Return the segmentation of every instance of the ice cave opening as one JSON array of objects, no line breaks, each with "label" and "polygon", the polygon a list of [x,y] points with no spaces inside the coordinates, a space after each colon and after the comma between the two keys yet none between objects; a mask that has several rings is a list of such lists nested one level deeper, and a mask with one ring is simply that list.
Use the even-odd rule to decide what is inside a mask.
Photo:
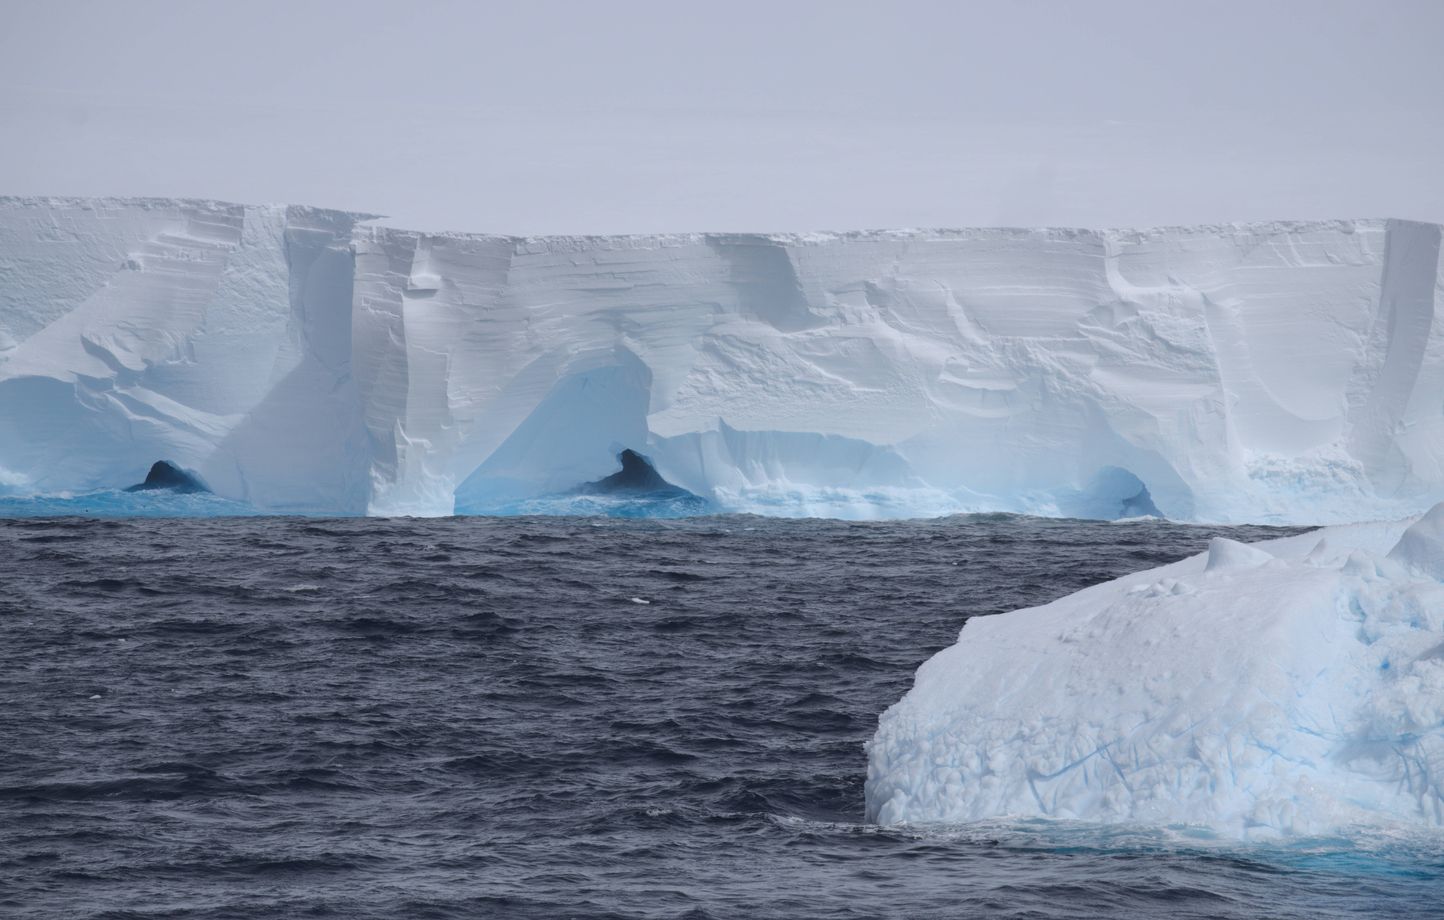
[{"label": "ice cave opening", "polygon": [[1059,501],[1060,508],[1066,515],[1078,518],[1108,520],[1148,516],[1161,518],[1165,516],[1156,505],[1147,486],[1137,475],[1122,467],[1105,466],[1095,474],[1084,489]]}]

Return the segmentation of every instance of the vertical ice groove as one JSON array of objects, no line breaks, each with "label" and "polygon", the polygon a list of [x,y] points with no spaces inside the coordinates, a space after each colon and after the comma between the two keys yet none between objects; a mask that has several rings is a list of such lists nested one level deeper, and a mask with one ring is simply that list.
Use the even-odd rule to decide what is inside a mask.
[{"label": "vertical ice groove", "polygon": [[1373,485],[1386,495],[1400,488],[1411,476],[1408,459],[1399,452],[1393,441],[1404,419],[1430,343],[1441,336],[1435,322],[1435,300],[1439,279],[1441,228],[1437,225],[1391,219],[1388,224],[1377,311],[1368,338],[1359,386],[1364,392],[1355,393],[1349,428],[1350,453],[1359,460]]},{"label": "vertical ice groove", "polygon": [[405,462],[405,417],[410,394],[408,351],[406,344],[402,290],[411,270],[411,256],[418,240],[418,234],[382,231],[372,227],[362,227],[353,240],[356,262],[353,292],[352,364],[363,408],[364,423],[368,434],[371,459],[369,510],[386,512],[392,487],[403,477]]},{"label": "vertical ice groove", "polygon": [[[520,423],[535,403],[498,405],[508,386],[507,378],[525,370],[530,311],[513,309],[505,302],[515,241],[509,238],[449,234],[431,235],[367,227],[358,241],[357,315],[369,328],[357,345],[367,351],[367,372],[374,383],[364,393],[372,438],[380,444],[370,509],[375,513],[450,514],[457,485],[505,439],[507,429]],[[377,324],[386,327],[387,336],[378,335]]]},{"label": "vertical ice groove", "polygon": [[366,485],[370,456],[363,433],[360,400],[351,369],[354,260],[350,244],[355,215],[294,206],[284,210],[279,247],[285,272],[276,279],[286,284],[269,298],[273,310],[285,323],[278,323],[276,357],[266,391],[225,435],[200,467],[215,488],[264,507],[282,510],[325,510],[355,513],[366,511]]}]

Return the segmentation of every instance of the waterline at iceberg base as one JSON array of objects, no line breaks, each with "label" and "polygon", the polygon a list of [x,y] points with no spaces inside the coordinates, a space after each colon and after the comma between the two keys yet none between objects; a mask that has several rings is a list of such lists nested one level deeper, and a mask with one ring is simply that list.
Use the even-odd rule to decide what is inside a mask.
[{"label": "waterline at iceberg base", "polygon": [[1216,537],[1204,554],[1085,589],[1041,607],[970,620],[956,642],[920,667],[913,688],[883,715],[870,747],[866,795],[868,818],[887,824],[945,824],[1014,817],[1151,825],[1190,825],[1241,838],[1331,834],[1366,825],[1444,828],[1444,510],[1443,503],[1416,521],[1340,526],[1251,546]]},{"label": "waterline at iceberg base", "polygon": [[132,485],[159,459],[196,471],[220,499],[266,511],[431,516],[566,507],[566,497],[617,472],[623,450],[646,456],[663,480],[715,510],[870,519],[990,511],[1103,518],[1158,514],[1182,521],[1329,523],[1417,514],[1444,497],[1444,325],[1437,316],[1441,227],[1399,220],[1339,220],[1137,230],[953,230],[534,238],[393,230],[360,213],[173,199],[0,199],[0,495],[82,494]]}]

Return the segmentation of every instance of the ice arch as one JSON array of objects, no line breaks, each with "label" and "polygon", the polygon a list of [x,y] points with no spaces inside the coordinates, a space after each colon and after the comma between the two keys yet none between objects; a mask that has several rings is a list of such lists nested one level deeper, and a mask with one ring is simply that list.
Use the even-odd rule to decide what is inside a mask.
[{"label": "ice arch", "polygon": [[564,491],[615,472],[618,454],[625,449],[642,449],[648,442],[647,416],[652,380],[651,371],[630,351],[620,349],[579,363],[582,367],[563,377],[499,447],[458,486],[455,492],[457,513],[481,513],[530,496]]},{"label": "ice arch", "polygon": [[1116,466],[1106,466],[1099,470],[1082,490],[1062,497],[1059,502],[1060,511],[1071,517],[1106,520],[1144,516],[1164,517],[1145,482],[1128,469]]}]

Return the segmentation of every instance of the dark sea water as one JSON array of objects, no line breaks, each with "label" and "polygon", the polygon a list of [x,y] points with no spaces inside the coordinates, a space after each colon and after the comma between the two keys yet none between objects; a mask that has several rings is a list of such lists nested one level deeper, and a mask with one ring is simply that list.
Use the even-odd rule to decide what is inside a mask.
[{"label": "dark sea water", "polygon": [[728,517],[665,521],[584,519],[310,520],[304,519],[0,520],[0,915],[8,918],[921,917],[1360,917],[1444,915],[1444,845],[1434,838],[1375,836],[1241,846],[1182,830],[998,822],[957,828],[887,829],[863,824],[864,743],[925,658],[954,641],[966,616],[997,614],[1200,550],[1217,533],[1255,540],[1280,531],[985,517],[869,524]]}]

